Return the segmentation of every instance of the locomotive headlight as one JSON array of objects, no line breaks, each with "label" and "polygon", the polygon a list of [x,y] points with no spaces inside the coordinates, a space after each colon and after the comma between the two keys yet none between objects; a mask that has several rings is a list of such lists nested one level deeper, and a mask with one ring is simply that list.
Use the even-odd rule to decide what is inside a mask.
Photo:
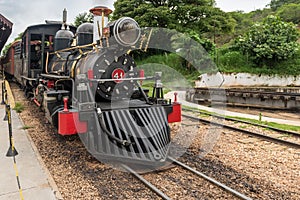
[{"label": "locomotive headlight", "polygon": [[114,36],[114,38],[118,44],[125,46],[132,46],[139,40],[141,32],[140,28],[138,24],[134,19],[128,17],[124,17],[114,22],[110,26],[111,36]]}]

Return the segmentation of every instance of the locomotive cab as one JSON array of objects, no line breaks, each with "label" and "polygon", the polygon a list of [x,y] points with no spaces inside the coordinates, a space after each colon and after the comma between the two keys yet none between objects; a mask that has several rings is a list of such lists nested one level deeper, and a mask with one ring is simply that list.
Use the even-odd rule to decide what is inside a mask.
[{"label": "locomotive cab", "polygon": [[[54,22],[46,21],[46,23],[27,27],[22,36],[20,44],[19,52],[18,56],[14,58],[15,65],[14,76],[17,81],[22,85],[24,90],[25,90],[26,96],[31,96],[35,94],[35,89],[39,83],[38,77],[43,73],[47,73],[47,63],[51,58],[50,54],[54,51],[54,40],[55,36],[60,29],[61,31],[62,23],[60,22]],[[70,25],[70,32],[75,33],[76,28]]]}]

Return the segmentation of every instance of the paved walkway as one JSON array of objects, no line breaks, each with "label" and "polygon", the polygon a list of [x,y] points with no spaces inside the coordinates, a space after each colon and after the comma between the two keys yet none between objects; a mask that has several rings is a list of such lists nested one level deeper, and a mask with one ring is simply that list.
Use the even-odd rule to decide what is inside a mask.
[{"label": "paved walkway", "polygon": [[[178,95],[178,102],[182,103],[182,105],[183,105],[199,109],[204,110],[215,113],[220,114],[226,116],[240,117],[244,118],[253,119],[259,120],[259,116],[255,115],[239,113],[210,107],[208,107],[185,101],[185,92],[183,91],[177,91]],[[261,119],[262,121],[273,122],[280,124],[285,124],[289,125],[300,126],[300,120],[298,121],[289,120],[274,118],[266,117],[262,116]],[[174,92],[171,92],[165,95],[166,98],[174,99]]]},{"label": "paved walkway", "polygon": [[[18,155],[15,157],[18,174],[23,196],[25,200],[51,200],[62,199],[60,195],[57,191],[56,186],[49,173],[43,164],[41,158],[26,131],[22,129],[23,125],[16,112],[12,109],[12,131],[16,150],[18,151]],[[14,162],[13,157],[6,157],[6,154],[9,148],[9,142],[8,121],[3,121],[5,114],[4,105],[0,105],[0,200],[16,200],[21,199],[16,175],[16,171],[14,168]],[[0,103],[1,101],[1,92],[0,90]]]}]

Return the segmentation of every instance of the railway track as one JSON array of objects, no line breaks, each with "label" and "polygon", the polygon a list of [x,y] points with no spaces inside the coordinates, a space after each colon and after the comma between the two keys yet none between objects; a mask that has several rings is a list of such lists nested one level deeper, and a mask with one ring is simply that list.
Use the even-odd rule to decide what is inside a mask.
[{"label": "railway track", "polygon": [[[201,87],[197,88],[187,90],[186,100],[192,102],[203,104],[209,104],[213,101],[215,103],[225,103],[229,105],[234,105],[250,107],[259,107],[281,109],[294,109],[299,107],[300,96],[300,92],[299,88],[295,87],[277,88],[279,87],[258,87],[260,88],[252,87],[245,87],[241,88],[225,87],[217,88],[213,87],[205,88]],[[224,97],[222,101],[213,98],[215,95]]]},{"label": "railway track", "polygon": [[[29,127],[28,132],[33,139],[45,161],[47,167],[54,178],[58,186],[60,191],[65,199],[162,199],[136,179],[121,171],[115,170],[109,166],[103,164],[96,160],[86,151],[79,138],[71,140],[55,136],[55,131],[41,120],[32,120],[42,118],[43,114],[38,111],[38,108],[25,100],[22,92],[15,86],[15,94],[18,100],[25,104],[26,108],[21,114],[24,121],[25,125]],[[283,191],[269,185],[269,179],[266,181],[258,181],[251,176],[237,170],[236,167],[230,167],[220,164],[218,158],[215,162],[212,158],[201,160],[192,152],[183,157],[181,161],[227,185],[234,189],[241,188],[241,192],[248,195],[252,198],[264,199],[263,195],[274,196],[278,198],[282,197],[289,198],[288,188]],[[152,175],[143,175],[148,180],[167,193],[171,199],[188,199],[187,196],[192,198],[199,199],[199,197],[210,199],[216,196],[222,199],[231,199],[236,198],[231,193],[225,192],[212,184],[178,167],[176,171],[170,170],[163,171],[163,179],[159,179],[158,184],[155,177],[161,177],[160,173]],[[187,194],[180,190],[176,194],[176,184],[180,185],[184,184]],[[175,173],[179,171],[198,180],[190,182],[188,177]],[[209,187],[203,187],[202,183]],[[163,190],[167,187],[168,191]]]},{"label": "railway track", "polygon": [[[183,168],[183,169],[196,175],[223,189],[223,190],[232,194],[240,199],[246,200],[250,200],[251,198],[225,185],[210,177],[179,161],[174,158],[170,157],[168,157],[168,160],[179,167]],[[146,180],[143,176],[139,174],[127,165],[122,165],[123,168],[134,176],[150,189],[163,199],[165,200],[169,200],[172,199],[168,196],[162,191],[156,187],[150,182]]]},{"label": "railway track", "polygon": [[[300,149],[300,144],[295,142],[285,140],[275,137],[268,135],[255,132],[240,128],[239,128],[222,123],[205,119],[198,117],[191,116],[186,114],[182,114],[183,117],[193,120],[201,122],[205,124],[211,124],[217,126],[218,126],[231,130],[243,133],[244,134],[255,137],[275,143],[285,145],[294,148]],[[219,115],[207,114],[209,115],[216,118],[239,122],[248,124],[265,128],[271,129],[271,130],[279,132],[283,134],[291,135],[298,138],[300,137],[300,134],[295,132],[279,129],[272,127],[244,121],[242,120],[238,120],[226,117],[223,117]],[[185,111],[189,111],[191,112],[192,111],[188,109],[184,109]],[[200,112],[196,112],[200,114],[202,113]]]},{"label": "railway track", "polygon": [[230,88],[232,87],[226,88],[217,88],[212,87],[208,88],[196,88],[194,89],[201,92],[205,92],[209,91],[214,92],[225,91],[228,93],[248,93],[258,95],[263,95],[282,96],[286,96],[291,98],[300,96],[299,89],[298,87],[284,87],[280,88],[276,87],[260,87],[258,88],[254,87]]},{"label": "railway track", "polygon": [[192,112],[198,114],[203,114],[207,115],[220,119],[226,119],[224,120],[229,121],[238,122],[255,126],[264,128],[278,132],[282,133],[283,134],[291,135],[300,138],[300,133],[288,130],[281,129],[266,125],[262,124],[260,124],[243,120],[233,118],[219,115],[215,114],[213,114],[205,112],[192,110],[190,109],[182,108],[183,112],[184,111]]}]

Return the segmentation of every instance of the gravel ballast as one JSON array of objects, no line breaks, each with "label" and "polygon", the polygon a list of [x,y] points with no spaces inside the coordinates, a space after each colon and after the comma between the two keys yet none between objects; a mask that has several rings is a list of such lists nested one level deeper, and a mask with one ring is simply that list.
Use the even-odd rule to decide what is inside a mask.
[{"label": "gravel ballast", "polygon": [[[188,139],[189,134],[197,133],[197,137],[192,139],[192,145],[180,160],[185,163],[250,197],[256,199],[300,199],[300,151],[280,145],[264,141],[220,128],[216,129],[218,138],[215,144],[209,142],[205,139],[211,128],[209,125],[196,124],[190,121],[184,121],[181,125],[177,124],[173,130],[183,129]],[[37,147],[47,168],[53,177],[64,199],[138,199],[142,200],[151,199],[160,199],[157,195],[147,188],[132,176],[127,173],[121,172],[94,159],[86,150],[77,136],[63,137],[56,134],[56,130],[45,121],[44,114],[31,102],[24,99],[24,93],[15,86],[12,87],[16,101],[25,105],[25,110],[19,114],[25,125],[30,128],[27,131]],[[142,175],[148,180],[168,195],[173,199],[235,199],[235,197],[210,183],[178,167],[174,167],[160,172]],[[203,149],[210,152],[203,154]]]}]

